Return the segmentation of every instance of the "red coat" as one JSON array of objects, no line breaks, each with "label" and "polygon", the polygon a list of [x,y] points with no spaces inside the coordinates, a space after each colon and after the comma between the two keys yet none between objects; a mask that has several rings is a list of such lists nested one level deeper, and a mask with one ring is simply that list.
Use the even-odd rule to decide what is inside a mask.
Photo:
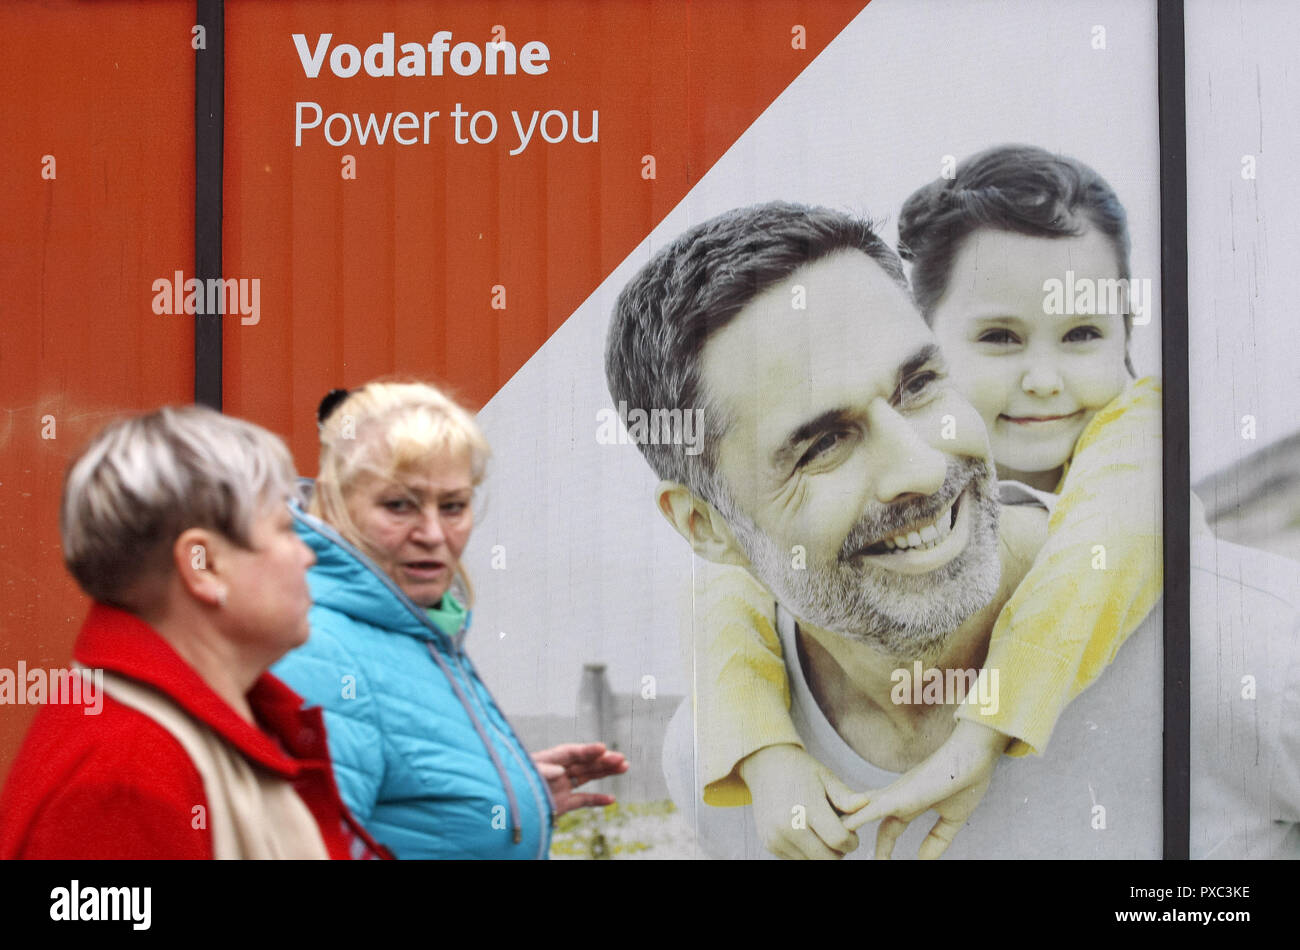
[{"label": "red coat", "polygon": [[[179,742],[161,724],[101,692],[102,708],[97,715],[85,715],[88,706],[50,703],[40,710],[12,767],[0,799],[0,859],[212,859],[212,836],[203,817],[208,811],[202,778]],[[247,697],[261,729],[240,718],[154,630],[133,614],[95,603],[81,631],[73,654],[86,668],[111,670],[156,688],[239,750],[249,761],[291,782],[319,825],[330,857],[376,856],[378,848],[343,805],[334,781],[320,708],[302,710],[302,698],[269,673],[261,676]]]}]

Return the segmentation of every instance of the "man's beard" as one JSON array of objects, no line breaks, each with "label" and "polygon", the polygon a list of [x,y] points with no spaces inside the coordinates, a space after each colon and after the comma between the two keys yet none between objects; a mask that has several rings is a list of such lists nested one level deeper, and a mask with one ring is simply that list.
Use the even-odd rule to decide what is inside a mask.
[{"label": "man's beard", "polygon": [[[850,531],[833,562],[809,563],[805,569],[793,568],[791,554],[780,549],[740,511],[725,512],[735,537],[751,562],[754,574],[801,620],[860,641],[888,655],[909,660],[936,655],[959,626],[991,601],[998,589],[1002,569],[998,551],[998,503],[995,473],[986,461],[963,457],[950,460],[943,486],[932,496],[870,508]],[[921,574],[904,574],[866,563],[859,553],[866,544],[896,535],[908,525],[932,520],[960,495],[971,530],[964,550],[937,570]]]}]

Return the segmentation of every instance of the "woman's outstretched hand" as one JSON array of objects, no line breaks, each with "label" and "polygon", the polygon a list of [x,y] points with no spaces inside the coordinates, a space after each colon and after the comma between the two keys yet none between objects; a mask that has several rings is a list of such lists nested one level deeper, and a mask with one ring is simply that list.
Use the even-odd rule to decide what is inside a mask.
[{"label": "woman's outstretched hand", "polygon": [[571,743],[532,753],[532,758],[543,778],[547,781],[557,815],[582,807],[614,804],[614,797],[606,794],[576,792],[577,787],[587,782],[626,772],[629,766],[625,756],[620,753],[611,751],[602,743],[575,744]]}]

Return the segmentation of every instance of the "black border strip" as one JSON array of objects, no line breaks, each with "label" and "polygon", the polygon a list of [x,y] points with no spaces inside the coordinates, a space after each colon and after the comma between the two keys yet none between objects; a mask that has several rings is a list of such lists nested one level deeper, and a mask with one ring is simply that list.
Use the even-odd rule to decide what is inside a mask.
[{"label": "black border strip", "polygon": [[1187,211],[1185,60],[1184,11],[1182,0],[1157,0],[1160,169],[1163,420],[1164,640],[1163,753],[1163,858],[1186,861],[1190,853],[1190,541]]},{"label": "black border strip", "polygon": [[[205,49],[195,50],[195,276],[200,281],[222,277],[222,222],[224,94],[224,0],[196,0],[196,22],[205,28]],[[223,349],[222,314],[195,313],[194,369],[194,402],[222,410]]]}]

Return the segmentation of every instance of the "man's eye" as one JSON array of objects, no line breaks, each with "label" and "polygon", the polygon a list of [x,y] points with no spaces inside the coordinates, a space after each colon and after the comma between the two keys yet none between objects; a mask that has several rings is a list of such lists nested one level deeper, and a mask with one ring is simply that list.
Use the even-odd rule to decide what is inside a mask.
[{"label": "man's eye", "polygon": [[1010,330],[1000,328],[987,330],[980,334],[977,338],[977,342],[995,345],[1004,346],[1016,345],[1021,342],[1018,336]]},{"label": "man's eye", "polygon": [[902,394],[908,396],[918,396],[942,377],[938,372],[931,370],[926,370],[907,378],[903,383],[901,389]]},{"label": "man's eye", "polygon": [[810,447],[799,460],[796,468],[802,468],[834,449],[847,435],[845,431],[837,430],[824,434],[814,443]]},{"label": "man's eye", "polygon": [[936,383],[944,378],[944,374],[937,370],[923,370],[912,375],[903,380],[895,395],[894,404],[905,406],[922,397],[926,396]]},{"label": "man's eye", "polygon": [[1099,328],[1089,325],[1072,328],[1063,338],[1063,342],[1085,342],[1097,339],[1101,339],[1103,335]]}]

